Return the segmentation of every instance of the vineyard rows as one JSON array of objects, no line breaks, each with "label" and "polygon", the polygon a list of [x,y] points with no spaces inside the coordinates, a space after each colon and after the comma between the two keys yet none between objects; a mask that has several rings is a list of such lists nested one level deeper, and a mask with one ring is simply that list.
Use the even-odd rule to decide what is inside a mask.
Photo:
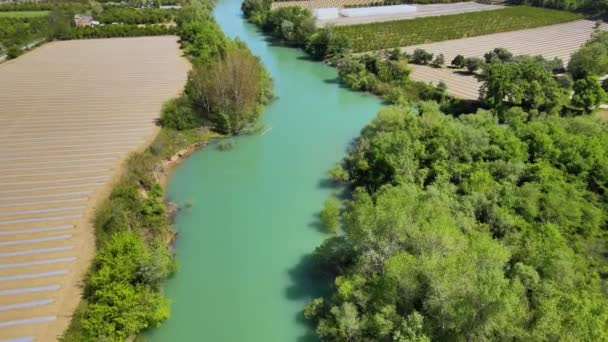
[{"label": "vineyard rows", "polygon": [[384,49],[454,39],[484,35],[493,33],[532,28],[577,20],[583,17],[579,14],[563,11],[524,6],[518,6],[489,11],[464,13],[452,15],[429,17],[395,21],[336,27],[336,31],[345,35],[351,40],[353,52],[360,52]]}]

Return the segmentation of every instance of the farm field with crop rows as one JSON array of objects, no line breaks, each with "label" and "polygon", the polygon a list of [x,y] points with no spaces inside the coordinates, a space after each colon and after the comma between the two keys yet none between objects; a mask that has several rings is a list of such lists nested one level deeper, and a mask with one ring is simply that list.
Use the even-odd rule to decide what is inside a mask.
[{"label": "farm field with crop rows", "polygon": [[[562,59],[567,65],[571,54],[589,39],[595,28],[595,22],[588,20],[579,20],[577,21],[526,30],[507,32],[427,44],[416,45],[404,47],[403,50],[410,53],[419,48],[435,54],[444,54],[445,60],[449,63],[456,55],[461,54],[467,57],[482,57],[487,52],[497,47],[504,47],[516,55],[542,55],[550,60],[556,57]],[[608,29],[608,25],[604,24],[601,28]]]},{"label": "farm field with crop rows", "polygon": [[94,253],[94,234],[91,221],[94,210],[108,190],[120,164],[131,152],[145,146],[158,130],[155,123],[164,101],[177,95],[185,82],[189,65],[181,55],[176,36],[105,39],[52,42],[19,58],[0,65],[0,156],[2,163],[0,174],[0,306],[0,340],[39,341],[55,341],[68,324],[70,316],[80,299],[81,281]]},{"label": "farm field with crop rows", "polygon": [[563,11],[524,6],[516,6],[497,10],[420,18],[386,22],[365,24],[349,26],[339,26],[334,29],[339,33],[345,34],[353,43],[353,52],[361,52],[455,39],[484,35],[494,33],[532,28],[573,21],[583,17],[579,14]]}]

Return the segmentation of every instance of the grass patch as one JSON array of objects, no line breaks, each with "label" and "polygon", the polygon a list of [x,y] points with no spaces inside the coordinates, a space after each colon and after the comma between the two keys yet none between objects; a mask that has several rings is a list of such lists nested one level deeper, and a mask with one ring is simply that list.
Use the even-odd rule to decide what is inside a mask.
[{"label": "grass patch", "polygon": [[454,39],[484,35],[494,33],[532,28],[578,20],[584,17],[580,14],[564,11],[524,6],[516,6],[496,10],[412,19],[387,22],[335,27],[335,31],[345,35],[351,40],[353,52],[360,52],[384,49]]},{"label": "grass patch", "polygon": [[48,15],[49,11],[11,11],[1,12],[0,10],[0,17],[20,18],[41,17]]}]

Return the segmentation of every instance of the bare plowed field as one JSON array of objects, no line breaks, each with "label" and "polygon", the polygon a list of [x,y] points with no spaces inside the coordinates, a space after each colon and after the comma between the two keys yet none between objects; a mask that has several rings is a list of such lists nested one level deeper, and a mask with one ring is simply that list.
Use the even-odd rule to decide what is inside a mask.
[{"label": "bare plowed field", "polygon": [[[443,53],[448,64],[456,55],[461,54],[467,57],[481,57],[487,52],[497,47],[505,47],[515,55],[542,55],[547,58],[559,57],[567,64],[571,54],[589,39],[594,29],[595,22],[587,20],[579,20],[572,22],[547,26],[538,28],[492,34],[481,36],[404,47],[403,49],[409,53],[413,52],[416,48],[421,48],[436,54]],[[607,29],[608,25],[604,24],[602,28]]]},{"label": "bare plowed field", "polygon": [[[422,48],[435,54],[443,53],[447,64],[459,53],[467,57],[481,57],[487,52],[496,47],[505,47],[516,55],[542,55],[546,58],[551,59],[555,57],[561,58],[567,66],[570,55],[589,39],[594,29],[595,23],[587,20],[582,20],[573,22],[533,29],[487,35],[477,37],[453,40],[435,43],[406,47],[402,49],[411,54],[416,48]],[[412,65],[412,79],[419,81],[436,84],[442,80],[448,87],[448,93],[452,96],[467,99],[477,99],[481,84],[475,77],[457,72],[452,69],[436,69],[429,67]],[[608,25],[603,24],[602,29],[608,29]]]},{"label": "bare plowed field", "polygon": [[0,156],[2,163],[0,170],[0,340],[20,338],[24,341],[54,341],[68,325],[71,313],[79,302],[82,278],[94,254],[94,236],[91,221],[96,207],[107,193],[111,182],[116,176],[121,163],[129,153],[144,146],[158,131],[155,122],[164,101],[178,94],[186,79],[188,64],[180,55],[176,37],[147,37],[72,41],[50,43],[19,58],[0,65]]},{"label": "bare plowed field", "polygon": [[444,82],[448,88],[448,94],[453,97],[469,100],[476,100],[479,96],[479,89],[481,85],[477,78],[463,72],[456,72],[452,69],[444,68],[435,68],[428,66],[410,65],[412,71],[410,75],[411,79],[422,82],[429,83],[436,85],[440,82]]}]

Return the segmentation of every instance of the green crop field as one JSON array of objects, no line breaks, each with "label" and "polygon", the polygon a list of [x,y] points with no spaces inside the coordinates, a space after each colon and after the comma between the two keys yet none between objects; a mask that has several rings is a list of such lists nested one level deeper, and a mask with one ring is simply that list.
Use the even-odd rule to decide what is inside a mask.
[{"label": "green crop field", "polygon": [[27,18],[32,17],[39,17],[48,15],[49,11],[8,11],[4,12],[0,11],[0,17],[22,18],[27,17]]},{"label": "green crop field", "polygon": [[344,34],[352,41],[353,52],[362,52],[417,44],[484,35],[493,33],[532,28],[582,19],[582,15],[570,12],[525,6],[516,6],[502,9],[442,16],[419,18],[415,19],[335,27],[336,32]]}]

